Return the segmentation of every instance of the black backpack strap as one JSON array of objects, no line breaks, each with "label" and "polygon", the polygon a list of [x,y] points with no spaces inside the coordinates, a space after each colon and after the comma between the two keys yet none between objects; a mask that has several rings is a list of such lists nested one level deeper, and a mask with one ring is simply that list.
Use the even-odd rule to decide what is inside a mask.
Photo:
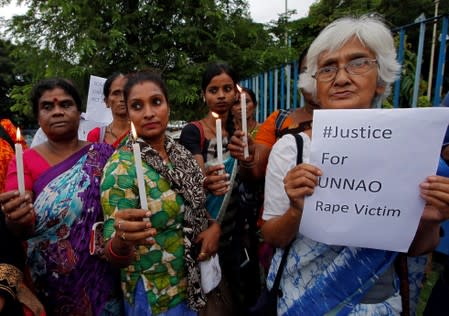
[{"label": "black backpack strap", "polygon": [[280,109],[275,121],[275,135],[277,140],[281,135],[280,133],[281,131],[282,126],[288,116],[292,111],[291,109],[287,110],[283,109]]},{"label": "black backpack strap", "polygon": [[204,131],[202,124],[201,125],[200,121],[192,121],[191,123],[195,126],[196,126],[200,133],[200,143],[201,151],[203,151],[204,144],[205,140]]},{"label": "black backpack strap", "polygon": [[[291,241],[285,249],[280,263],[279,266],[272,289],[277,289],[279,292],[279,286],[283,271],[284,268],[286,263],[290,248],[291,248],[293,241]],[[297,164],[301,164],[302,163],[303,143],[303,139],[300,134],[292,134],[295,138],[296,143],[297,147]]]},{"label": "black backpack strap", "polygon": [[303,144],[303,139],[300,134],[292,134],[294,135],[297,146],[297,161],[296,163],[297,165],[302,163]]},{"label": "black backpack strap", "polygon": [[287,127],[279,131],[279,138],[287,134],[296,134],[312,128],[312,120],[308,120],[310,121],[306,121],[299,123],[300,124],[296,127],[292,127],[294,128]]},{"label": "black backpack strap", "polygon": [[286,263],[290,248],[291,248],[293,241],[292,241],[284,248],[284,252],[280,263],[276,275],[271,291],[276,290],[279,292],[280,281],[282,276],[283,271]]},{"label": "black backpack strap", "polygon": [[1,124],[0,125],[0,137],[9,143],[9,144],[14,151],[15,149],[15,147],[14,142],[10,136]]}]

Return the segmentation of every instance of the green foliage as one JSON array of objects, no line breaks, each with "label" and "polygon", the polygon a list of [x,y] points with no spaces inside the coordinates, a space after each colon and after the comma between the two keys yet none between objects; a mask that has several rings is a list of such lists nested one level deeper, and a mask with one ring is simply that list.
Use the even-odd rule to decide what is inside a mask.
[{"label": "green foliage", "polygon": [[29,97],[32,89],[32,85],[30,84],[26,84],[28,85],[18,86],[14,86],[12,89],[11,93],[11,97],[15,102],[15,103],[11,108],[12,111],[24,113],[23,114],[28,117],[32,117],[33,115],[31,106],[29,106]]},{"label": "green foliage", "polygon": [[382,108],[387,109],[391,109],[393,108],[393,104],[391,99],[389,97],[386,101],[385,99],[382,105]]},{"label": "green foliage", "polygon": [[401,75],[401,98],[402,102],[407,108],[411,103],[413,95],[414,82],[415,78],[416,60],[416,54],[410,50],[410,44],[405,44],[406,48],[404,51],[404,59],[402,64]]},{"label": "green foliage", "polygon": [[[208,62],[216,60],[224,60],[233,66],[242,78],[261,71],[283,60],[287,57],[290,50],[278,48],[275,41],[263,24],[254,23],[249,17],[247,1],[238,0],[217,1],[211,0],[136,1],[116,2],[101,0],[64,1],[60,0],[43,1],[38,0],[23,1],[30,7],[25,15],[14,17],[9,25],[9,35],[14,38],[17,44],[14,54],[18,61],[18,67],[29,79],[26,84],[32,85],[43,77],[57,76],[66,77],[74,81],[81,89],[83,96],[86,96],[89,78],[91,74],[105,77],[115,71],[130,71],[149,68],[159,70],[167,81],[169,88],[173,119],[189,119],[201,114],[200,80],[203,69]],[[12,94],[15,104],[13,109],[24,115],[30,112],[25,97],[28,90],[17,87]]]},{"label": "green foliage", "polygon": [[[405,37],[405,43],[404,58],[402,64],[401,75],[400,98],[400,107],[410,107],[412,103],[415,80],[416,67],[417,61],[417,56],[412,50],[412,45],[408,41],[408,37]],[[423,95],[427,89],[427,82],[421,78],[419,86],[418,99],[417,106],[427,106],[430,102],[428,97]],[[396,39],[398,42],[398,37]]]},{"label": "green foliage", "polygon": [[[89,0],[66,1],[60,0],[20,0],[19,3],[26,4],[29,8],[25,15],[14,17],[8,24],[6,37],[14,39],[14,45],[1,46],[0,56],[1,60],[0,77],[2,85],[0,92],[0,102],[15,111],[15,116],[24,120],[32,120],[27,97],[31,86],[44,77],[57,76],[69,78],[76,83],[85,99],[90,75],[106,76],[116,71],[124,72],[151,68],[160,71],[168,84],[173,119],[197,119],[206,111],[201,101],[200,80],[204,67],[209,61],[222,60],[233,66],[242,79],[297,59],[299,54],[308,47],[315,37],[328,23],[341,16],[362,14],[376,12],[384,16],[388,24],[393,27],[410,23],[423,12],[432,17],[434,8],[433,0],[318,0],[311,6],[307,17],[293,21],[291,17],[294,11],[289,11],[266,25],[253,22],[249,16],[247,0],[201,0],[143,1],[133,0],[123,1]],[[405,107],[410,102],[416,64],[417,32],[410,31],[408,36],[401,87],[401,105]],[[449,1],[440,1],[440,13],[449,13]],[[0,7],[12,1],[0,0]],[[425,61],[422,72],[426,73],[428,65]],[[421,86],[423,91],[426,84],[423,80]],[[426,44],[425,56],[429,48]],[[6,116],[12,113],[1,112]]]},{"label": "green foliage", "polygon": [[417,107],[428,107],[432,106],[430,101],[428,97],[426,96],[421,96],[419,97],[418,98],[417,103]]},{"label": "green foliage", "polygon": [[[18,89],[26,84],[27,78],[25,74],[19,71],[17,65],[19,64],[12,53],[15,48],[9,41],[4,40],[0,40],[0,118],[6,117],[10,118],[16,124],[30,129],[34,124],[34,118],[29,115],[23,115],[19,105],[14,102],[12,90],[14,86]],[[16,112],[18,108],[20,110]]]},{"label": "green foliage", "polygon": [[13,61],[9,57],[12,47],[11,43],[4,41],[0,41],[0,106],[0,112],[2,117],[6,116],[10,113],[9,109],[11,104],[8,93],[10,88],[16,83],[16,79],[13,75]]}]

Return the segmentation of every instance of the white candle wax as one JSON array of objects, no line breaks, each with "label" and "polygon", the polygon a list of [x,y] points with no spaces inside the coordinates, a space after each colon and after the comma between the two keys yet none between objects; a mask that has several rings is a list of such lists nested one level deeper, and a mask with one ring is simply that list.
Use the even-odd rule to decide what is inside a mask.
[{"label": "white candle wax", "polygon": [[244,148],[244,158],[248,158],[249,154],[248,145],[248,137],[247,132],[248,134],[247,125],[247,115],[246,98],[246,94],[242,91],[240,95],[241,95],[241,120],[242,130],[244,134],[245,147]]},{"label": "white candle wax", "polygon": [[23,157],[23,149],[21,144],[16,142],[15,147],[15,151],[16,161],[17,171],[18,189],[20,194],[26,193],[25,192],[24,176]]},{"label": "white candle wax", "polygon": [[217,118],[215,122],[216,122],[216,132],[217,150],[217,160],[218,164],[223,164],[223,153],[222,136],[222,132],[221,119]]},{"label": "white candle wax", "polygon": [[139,195],[141,205],[141,209],[148,210],[148,205],[146,195],[145,185],[144,181],[143,172],[142,162],[140,148],[138,143],[133,143],[132,147],[134,156],[136,171],[138,185]]}]

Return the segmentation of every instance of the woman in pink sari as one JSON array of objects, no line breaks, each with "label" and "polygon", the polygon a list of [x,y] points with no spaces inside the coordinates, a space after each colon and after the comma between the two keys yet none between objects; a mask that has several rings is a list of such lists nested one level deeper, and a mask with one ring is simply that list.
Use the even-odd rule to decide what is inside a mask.
[{"label": "woman in pink sari", "polygon": [[103,167],[114,148],[107,144],[92,144],[78,139],[78,128],[80,119],[81,99],[75,87],[66,79],[46,79],[37,84],[32,92],[31,99],[34,112],[41,127],[48,137],[48,141],[24,152],[25,193],[20,195],[17,191],[17,174],[15,160],[10,163],[5,187],[11,198],[5,201],[1,195],[7,227],[17,236],[27,239],[27,253],[29,266],[37,294],[49,315],[121,315],[121,302],[118,273],[105,259],[89,254],[89,244],[90,228],[96,222],[102,220],[99,187]]}]

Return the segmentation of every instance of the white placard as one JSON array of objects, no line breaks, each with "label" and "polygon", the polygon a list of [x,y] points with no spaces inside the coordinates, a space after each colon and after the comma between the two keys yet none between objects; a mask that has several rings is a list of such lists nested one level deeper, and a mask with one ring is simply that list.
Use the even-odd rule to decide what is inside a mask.
[{"label": "white placard", "polygon": [[109,108],[106,107],[104,100],[103,87],[106,79],[101,77],[91,75],[90,78],[89,88],[87,100],[86,115],[86,119],[89,120],[106,124],[112,123],[112,114]]},{"label": "white placard", "polygon": [[327,244],[363,247],[406,252],[414,237],[424,206],[424,200],[420,198],[419,184],[428,176],[436,173],[443,137],[449,122],[449,108],[416,108],[410,109],[318,110],[314,112],[310,163],[321,169],[323,174],[312,196],[306,198],[299,231],[307,237]]}]

